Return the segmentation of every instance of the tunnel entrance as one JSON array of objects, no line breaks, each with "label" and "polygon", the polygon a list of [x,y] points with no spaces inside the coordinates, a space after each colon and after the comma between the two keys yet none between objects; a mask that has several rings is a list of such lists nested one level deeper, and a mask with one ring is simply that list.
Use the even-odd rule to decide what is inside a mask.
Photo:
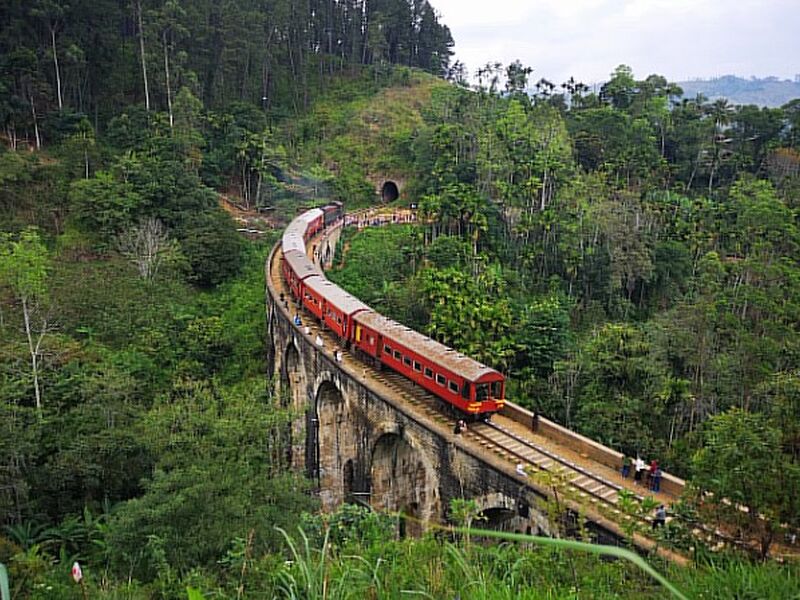
[{"label": "tunnel entrance", "polygon": [[384,202],[391,202],[395,200],[399,197],[399,190],[397,184],[391,180],[387,180],[383,185],[381,189],[381,197]]}]

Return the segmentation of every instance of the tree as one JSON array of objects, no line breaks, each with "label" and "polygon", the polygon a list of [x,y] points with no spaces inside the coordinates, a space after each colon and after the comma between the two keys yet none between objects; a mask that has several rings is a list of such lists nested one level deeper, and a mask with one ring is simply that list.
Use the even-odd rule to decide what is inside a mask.
[{"label": "tree", "polygon": [[695,454],[693,461],[693,482],[699,490],[712,492],[713,496],[705,496],[705,501],[743,528],[749,536],[756,536],[760,541],[761,558],[766,558],[778,527],[783,521],[797,526],[800,513],[800,497],[796,494],[800,480],[800,471],[797,465],[789,462],[781,451],[780,431],[769,424],[764,416],[734,409],[711,418],[705,433],[705,446]]},{"label": "tree", "polygon": [[136,266],[141,278],[148,282],[152,282],[156,277],[161,267],[181,261],[179,246],[175,240],[170,239],[167,230],[160,221],[152,217],[143,220],[137,225],[129,229],[118,237],[118,247],[120,252]]},{"label": "tree", "polygon": [[96,238],[101,246],[111,243],[114,238],[127,227],[143,202],[142,196],[135,191],[132,183],[117,180],[110,172],[98,171],[93,178],[81,180],[72,183],[69,195],[75,220],[83,230]]},{"label": "tree", "polygon": [[42,392],[40,382],[40,374],[43,342],[50,327],[45,311],[45,303],[47,296],[47,288],[46,284],[49,258],[47,250],[41,241],[37,230],[29,229],[20,234],[16,240],[7,234],[0,235],[0,282],[9,287],[21,304],[24,327],[30,359],[35,398],[35,405],[40,418],[42,417]]}]

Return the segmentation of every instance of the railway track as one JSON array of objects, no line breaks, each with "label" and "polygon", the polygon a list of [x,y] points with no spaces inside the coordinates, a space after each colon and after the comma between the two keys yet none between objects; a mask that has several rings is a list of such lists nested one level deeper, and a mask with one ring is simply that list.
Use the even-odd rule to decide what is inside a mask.
[{"label": "railway track", "polygon": [[[555,475],[558,480],[573,490],[580,500],[607,507],[619,517],[621,513],[617,506],[621,490],[627,489],[592,471],[546,448],[534,440],[513,432],[505,423],[506,419],[496,415],[493,422],[477,422],[472,424],[460,435],[465,441],[473,443],[512,465],[522,464],[527,472],[546,472]],[[376,381],[409,406],[417,413],[438,424],[448,431],[452,431],[459,416],[453,413],[451,407],[429,392],[411,382],[398,373],[369,366],[365,372],[371,380]],[[284,285],[279,267],[279,260],[275,260],[270,270],[277,289],[288,293]],[[312,335],[319,333],[324,338],[327,348],[338,343],[322,328],[314,325]],[[313,317],[304,310],[304,323],[312,322]],[[344,353],[354,360],[358,360],[351,351]],[[634,492],[633,497],[639,501],[644,498]]]},{"label": "railway track", "polygon": [[[634,519],[648,526],[650,517],[636,517],[625,513],[619,505],[624,490],[634,500],[641,502],[645,498],[634,490],[618,484],[599,473],[560,455],[534,439],[513,431],[514,427],[507,426],[512,422],[498,414],[492,422],[471,424],[460,436],[467,442],[471,442],[509,463],[523,466],[525,474],[520,473],[520,479],[536,472],[552,473],[556,477],[557,485],[569,487],[577,497],[577,501],[591,503],[603,513],[611,513],[610,517],[617,521]],[[413,409],[416,413],[437,424],[447,431],[452,431],[458,416],[452,413],[452,409],[437,397],[394,372],[368,367],[364,371],[364,376],[380,384]],[[732,539],[730,535],[703,524],[695,523],[695,536],[705,538],[706,543],[716,540],[740,547],[751,546],[746,542]],[[279,267],[280,250],[269,267],[268,274],[273,279],[275,290],[288,294]],[[314,326],[313,334],[320,333],[326,340],[326,348],[338,344],[324,328]],[[313,322],[312,318],[305,310],[304,322]],[[351,352],[346,352],[348,360],[358,361]],[[292,306],[289,311],[297,310]]]},{"label": "railway track", "polygon": [[[478,444],[482,449],[493,453],[500,458],[517,465],[522,464],[526,473],[540,471],[553,474],[574,490],[581,499],[596,504],[603,504],[616,513],[621,514],[617,506],[621,491],[625,488],[590,470],[564,457],[558,455],[539,444],[512,431],[503,422],[505,418],[495,416],[496,422],[476,422],[469,425],[467,430],[460,435],[466,440]],[[370,376],[388,388],[400,398],[430,419],[452,430],[457,419],[442,412],[443,404],[438,398],[409,382],[399,374],[375,370]],[[635,493],[633,497],[640,501],[645,498]]]}]

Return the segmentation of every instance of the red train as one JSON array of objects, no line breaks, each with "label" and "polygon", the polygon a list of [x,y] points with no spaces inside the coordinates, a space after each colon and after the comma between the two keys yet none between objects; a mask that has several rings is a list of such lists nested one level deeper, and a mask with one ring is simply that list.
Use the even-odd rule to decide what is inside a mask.
[{"label": "red train", "polygon": [[322,229],[334,224],[343,217],[342,203],[334,203],[324,207],[307,211],[296,218],[285,231],[282,240],[283,257],[282,272],[291,294],[325,327],[335,334],[344,346],[377,365],[384,365],[398,372],[464,413],[486,419],[504,406],[505,382],[502,374],[438,342],[385,317],[325,278],[324,274],[307,255],[306,242]]}]

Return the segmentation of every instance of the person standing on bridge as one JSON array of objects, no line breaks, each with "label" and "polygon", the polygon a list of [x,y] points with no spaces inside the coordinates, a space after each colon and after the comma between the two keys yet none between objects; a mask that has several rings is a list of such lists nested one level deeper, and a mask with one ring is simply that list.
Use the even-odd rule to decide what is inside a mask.
[{"label": "person standing on bridge", "polygon": [[664,527],[666,522],[666,511],[665,506],[662,504],[658,506],[655,512],[655,516],[652,522],[652,529],[654,530],[660,527]]},{"label": "person standing on bridge", "polygon": [[624,454],[622,461],[622,468],[621,473],[623,478],[627,479],[629,477],[632,461],[630,457]]},{"label": "person standing on bridge", "polygon": [[315,339],[315,345],[320,348],[324,348],[324,344],[323,340],[319,334],[318,332]]},{"label": "person standing on bridge", "polygon": [[662,476],[662,472],[659,466],[657,464],[655,470],[651,471],[650,478],[651,476],[651,483],[650,487],[651,491],[656,492],[656,493],[660,492],[660,485]]},{"label": "person standing on bridge", "polygon": [[634,482],[637,486],[641,483],[643,474],[646,467],[645,463],[638,454],[634,464],[635,471],[634,476]]}]

